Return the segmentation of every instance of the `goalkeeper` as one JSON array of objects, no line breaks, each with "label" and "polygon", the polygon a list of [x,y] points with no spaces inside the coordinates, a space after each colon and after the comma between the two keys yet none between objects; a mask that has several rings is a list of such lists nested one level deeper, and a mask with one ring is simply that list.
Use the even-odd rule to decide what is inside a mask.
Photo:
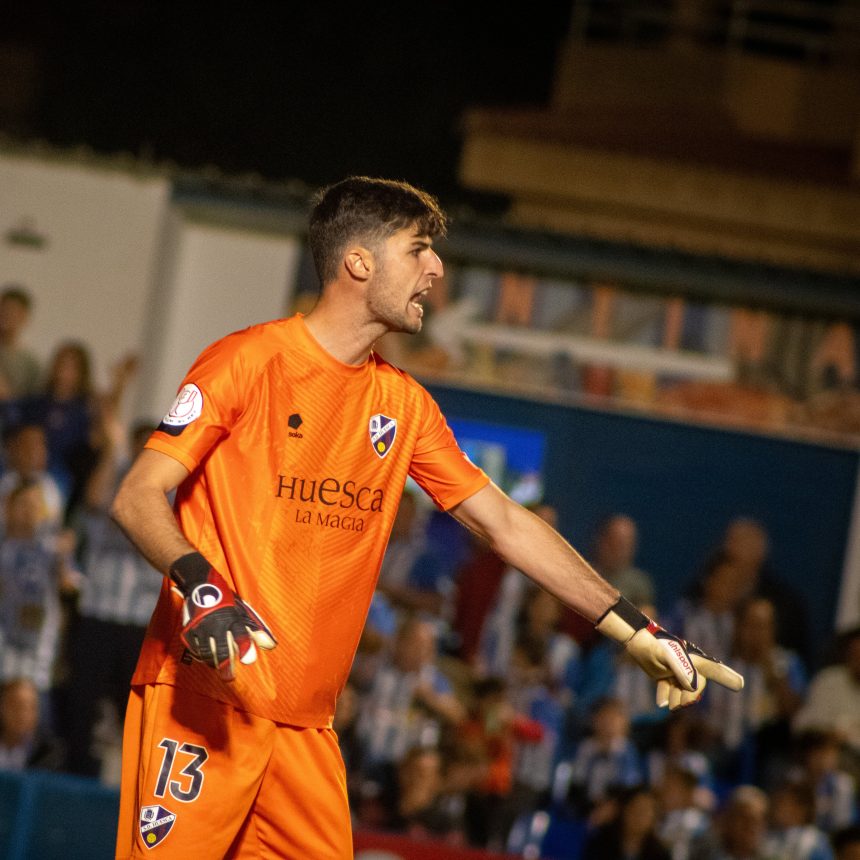
[{"label": "goalkeeper", "polygon": [[[739,690],[743,679],[730,669],[652,623],[591,568],[553,529],[510,499],[462,454],[438,407],[423,387],[373,353],[374,342],[388,331],[416,333],[421,329],[424,297],[444,268],[431,243],[445,232],[445,217],[432,197],[404,183],[354,177],[323,190],[311,214],[309,242],[321,283],[320,301],[308,315],[273,321],[228,336],[206,349],[190,369],[169,412],[125,478],[113,506],[114,517],[153,565],[167,574],[132,681],[125,726],[117,857],[218,857],[353,858],[344,766],[331,725],[336,701],[350,670],[404,483],[410,475],[439,506],[489,542],[497,553],[624,645],[655,682],[658,702],[673,709],[695,702],[709,679]],[[175,510],[166,498],[176,488]]]}]

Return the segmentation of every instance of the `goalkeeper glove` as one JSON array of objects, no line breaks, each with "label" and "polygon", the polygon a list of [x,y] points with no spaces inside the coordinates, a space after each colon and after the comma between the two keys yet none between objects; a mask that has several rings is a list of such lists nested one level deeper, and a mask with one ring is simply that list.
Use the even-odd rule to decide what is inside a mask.
[{"label": "goalkeeper glove", "polygon": [[708,678],[734,691],[742,690],[744,683],[743,677],[726,665],[705,653],[698,647],[668,632],[642,613],[622,596],[597,622],[596,629],[622,644],[630,655],[649,676],[657,681],[657,705],[674,710],[693,703],[701,697]]},{"label": "goalkeeper glove", "polygon": [[181,637],[192,656],[216,669],[224,680],[232,681],[235,675],[237,657],[242,664],[252,664],[257,658],[256,646],[269,650],[277,644],[269,628],[253,608],[232,591],[224,579],[199,552],[192,552],[176,560],[170,567],[169,575],[184,600]]}]

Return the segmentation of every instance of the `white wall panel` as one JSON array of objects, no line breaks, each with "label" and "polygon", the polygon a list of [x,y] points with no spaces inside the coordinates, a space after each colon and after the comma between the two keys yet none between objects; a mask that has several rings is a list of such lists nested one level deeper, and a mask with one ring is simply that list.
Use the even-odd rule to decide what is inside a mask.
[{"label": "white wall panel", "polygon": [[[25,341],[45,360],[61,340],[69,338],[83,339],[93,349],[98,381],[104,383],[107,368],[126,352],[139,346],[145,326],[163,222],[169,203],[170,189],[168,179],[82,165],[38,160],[34,157],[2,155],[0,159],[0,283],[19,281],[31,291],[36,303]],[[46,239],[41,249],[11,242],[7,235],[26,223]]]},{"label": "white wall panel", "polygon": [[186,371],[203,347],[229,333],[255,323],[284,316],[293,290],[301,244],[293,237],[262,234],[185,221],[175,213],[163,246],[165,261],[153,302],[146,336],[147,350],[144,369],[146,381],[136,412],[141,416],[157,418],[167,411]]}]

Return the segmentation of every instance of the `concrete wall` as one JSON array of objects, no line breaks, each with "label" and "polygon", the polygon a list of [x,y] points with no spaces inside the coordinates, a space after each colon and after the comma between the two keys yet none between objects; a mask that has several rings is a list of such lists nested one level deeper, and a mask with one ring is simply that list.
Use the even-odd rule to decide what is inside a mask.
[{"label": "concrete wall", "polygon": [[[91,347],[98,386],[107,384],[110,368],[127,353],[139,353],[142,364],[126,405],[130,417],[157,419],[168,409],[185,371],[203,346],[232,331],[263,320],[284,315],[289,304],[301,246],[295,237],[200,223],[171,202],[170,178],[102,166],[5,154],[0,156],[0,284],[19,281],[34,295],[35,307],[25,340],[45,362],[62,340],[80,339]],[[35,241],[21,241],[29,234]]]}]

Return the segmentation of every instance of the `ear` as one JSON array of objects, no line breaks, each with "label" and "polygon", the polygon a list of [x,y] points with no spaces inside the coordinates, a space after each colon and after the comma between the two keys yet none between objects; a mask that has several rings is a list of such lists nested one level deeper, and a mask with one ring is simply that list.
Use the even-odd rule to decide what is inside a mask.
[{"label": "ear", "polygon": [[347,249],[344,258],[344,265],[351,276],[357,280],[364,281],[368,280],[373,272],[375,265],[373,254],[369,249],[363,246],[354,246]]}]

